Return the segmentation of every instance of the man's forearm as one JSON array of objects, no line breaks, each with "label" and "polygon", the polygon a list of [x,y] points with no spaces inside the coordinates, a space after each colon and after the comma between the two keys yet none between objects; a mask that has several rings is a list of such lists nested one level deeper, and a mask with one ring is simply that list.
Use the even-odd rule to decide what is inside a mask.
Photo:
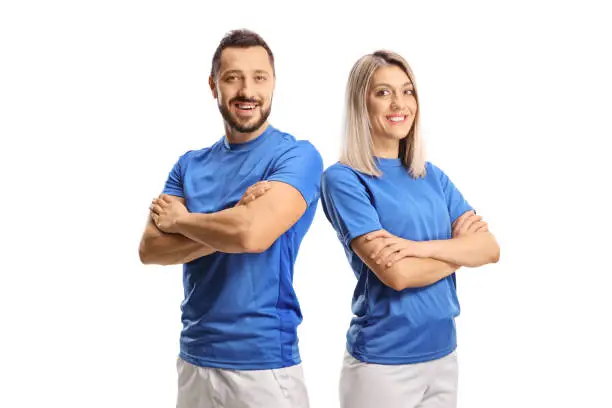
[{"label": "man's forearm", "polygon": [[425,247],[425,256],[458,265],[470,267],[476,267],[499,261],[500,251],[499,247],[493,235],[487,232],[480,232],[445,240],[440,240],[426,241],[422,243]]},{"label": "man's forearm", "polygon": [[414,288],[427,286],[437,282],[455,272],[460,266],[451,263],[429,258],[424,258],[408,257],[400,260],[383,272],[388,278],[391,287],[397,290],[402,290],[408,288]]},{"label": "man's forearm", "polygon": [[255,247],[254,243],[251,242],[249,233],[251,222],[248,212],[244,206],[238,206],[218,212],[209,214],[197,213],[189,213],[177,219],[176,224],[176,228],[179,233],[195,241],[207,244],[219,251],[230,253],[237,253],[252,252]]},{"label": "man's forearm", "polygon": [[153,225],[149,227],[150,232],[146,233],[140,243],[139,250],[139,255],[142,263],[147,264],[169,265],[186,263],[203,256],[209,255],[215,252],[215,249],[203,243],[198,242],[179,234],[169,234],[161,232]]}]

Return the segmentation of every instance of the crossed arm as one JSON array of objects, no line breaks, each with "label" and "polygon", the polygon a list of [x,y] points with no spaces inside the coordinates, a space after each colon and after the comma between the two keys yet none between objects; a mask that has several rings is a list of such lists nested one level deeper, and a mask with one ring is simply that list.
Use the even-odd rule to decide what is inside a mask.
[{"label": "crossed arm", "polygon": [[271,246],[273,242],[296,222],[306,210],[306,202],[299,192],[293,187],[287,184],[278,182],[270,182],[270,189],[264,195],[249,203],[211,214],[191,213],[185,212],[176,216],[168,226],[168,231],[181,234],[195,241],[206,244],[220,251],[228,253],[261,253]]},{"label": "crossed arm", "polygon": [[[153,219],[152,213],[150,214],[139,246],[139,255],[140,259],[143,264],[150,264],[169,265],[186,263],[198,258],[216,252],[213,248],[208,245],[198,242],[179,234],[172,234],[164,232],[158,228]],[[168,201],[175,201],[184,206],[184,199],[176,196],[167,196]]]},{"label": "crossed arm", "polygon": [[351,243],[351,247],[355,252],[378,277],[386,285],[398,291],[412,287],[420,287],[432,284],[450,275],[462,266],[474,267],[497,262],[500,254],[500,249],[493,235],[489,233],[487,224],[472,211],[468,211],[457,219],[453,225],[453,234],[451,239],[416,242],[400,238],[391,234],[384,230],[380,230],[355,238]]},{"label": "crossed arm", "polygon": [[263,252],[301,217],[307,207],[306,202],[298,190],[287,184],[279,182],[262,182],[250,187],[240,201],[235,207],[210,214],[189,213],[182,198],[162,194],[159,198],[152,201],[150,217],[141,241],[139,251],[141,261],[146,264],[159,264],[164,265],[185,263],[217,251],[229,253]]},{"label": "crossed arm", "polygon": [[[218,251],[227,252],[262,252],[299,219],[306,209],[306,202],[296,189],[284,183],[270,182],[251,186],[235,207],[212,214],[188,213],[182,198],[164,195],[153,201],[149,219],[139,247],[140,258],[143,263],[164,265],[181,264]],[[446,240],[417,242],[403,239],[381,230],[355,238],[351,243],[353,250],[384,283],[396,290],[430,285],[453,273],[461,266],[473,267],[499,261],[499,245],[480,217],[469,211],[457,219],[453,225],[453,238]]]}]

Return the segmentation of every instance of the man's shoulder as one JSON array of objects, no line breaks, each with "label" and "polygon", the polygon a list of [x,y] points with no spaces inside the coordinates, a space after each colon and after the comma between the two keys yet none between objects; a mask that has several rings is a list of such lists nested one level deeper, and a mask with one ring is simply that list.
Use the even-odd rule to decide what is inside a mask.
[{"label": "man's shoulder", "polygon": [[192,149],[188,150],[180,156],[179,161],[186,163],[190,162],[190,161],[199,159],[203,158],[212,154],[219,149],[220,141],[218,141],[213,144],[209,146],[197,149]]},{"label": "man's shoulder", "polygon": [[318,161],[321,160],[321,156],[319,152],[312,142],[306,139],[299,139],[293,135],[293,134],[276,130],[276,133],[273,144],[273,155],[275,159],[280,159],[290,157],[302,157]]}]

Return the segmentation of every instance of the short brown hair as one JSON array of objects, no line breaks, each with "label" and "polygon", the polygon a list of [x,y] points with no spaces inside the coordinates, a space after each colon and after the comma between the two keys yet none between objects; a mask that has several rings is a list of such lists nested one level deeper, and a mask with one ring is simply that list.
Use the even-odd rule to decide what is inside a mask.
[{"label": "short brown hair", "polygon": [[232,47],[241,48],[245,48],[257,46],[260,46],[264,48],[268,54],[273,71],[274,71],[274,57],[270,48],[260,35],[252,31],[245,29],[240,29],[238,30],[233,30],[225,35],[219,44],[213,56],[211,71],[211,75],[214,79],[219,70],[222,51],[226,48]]}]

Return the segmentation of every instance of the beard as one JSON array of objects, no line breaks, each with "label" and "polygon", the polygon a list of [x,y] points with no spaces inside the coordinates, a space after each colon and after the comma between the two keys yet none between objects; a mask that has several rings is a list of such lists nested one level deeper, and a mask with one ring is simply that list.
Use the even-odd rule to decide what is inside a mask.
[{"label": "beard", "polygon": [[[219,103],[218,107],[223,118],[230,128],[241,133],[250,133],[255,131],[261,127],[267,120],[271,112],[271,103],[267,110],[261,108],[259,120],[251,125],[245,124],[241,124],[232,114],[229,108]],[[231,106],[239,102],[252,103],[256,103],[255,109],[259,108],[259,103],[253,99],[235,98],[228,103]]]}]

